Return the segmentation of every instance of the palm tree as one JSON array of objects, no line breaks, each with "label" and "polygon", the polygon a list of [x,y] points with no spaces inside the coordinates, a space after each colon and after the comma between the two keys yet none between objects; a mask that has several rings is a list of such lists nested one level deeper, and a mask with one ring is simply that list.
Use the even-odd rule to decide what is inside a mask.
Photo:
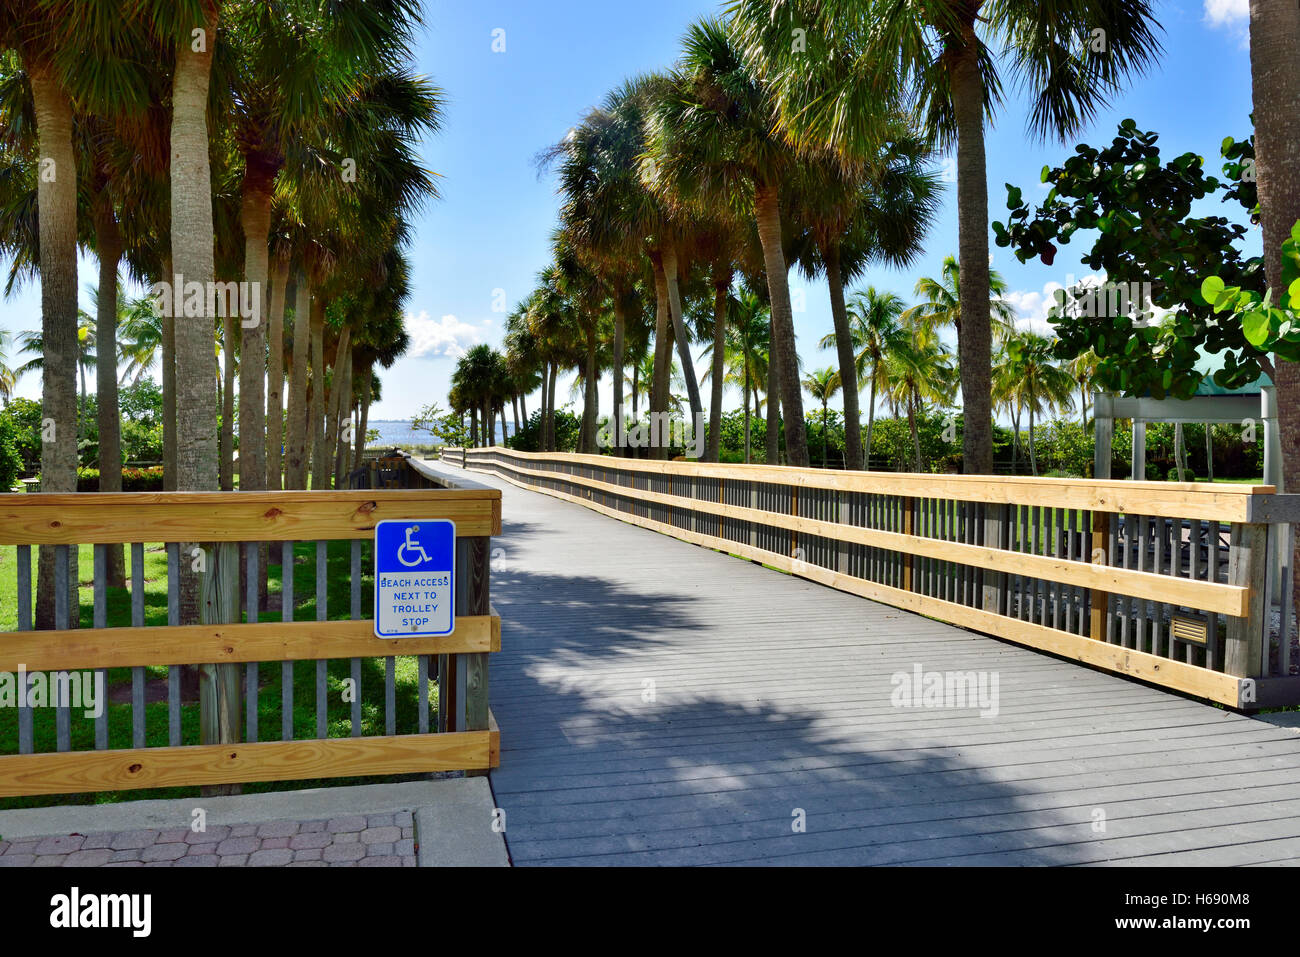
[{"label": "palm tree", "polygon": [[[863,468],[869,468],[877,395],[889,393],[889,356],[906,341],[908,334],[901,321],[906,307],[901,297],[869,285],[866,289],[853,294],[846,308],[850,346],[853,351],[853,366],[858,390],[863,379],[870,382],[870,396],[868,406],[868,420],[864,446]],[[822,349],[838,347],[838,335],[829,333],[821,342]]]},{"label": "palm tree", "polygon": [[1091,349],[1075,357],[1067,365],[1067,370],[1079,389],[1080,397],[1081,424],[1087,429],[1091,393],[1100,359]]},{"label": "palm tree", "polygon": [[[1128,73],[1140,72],[1161,55],[1151,1],[1115,3],[1107,0],[1008,0],[995,4],[953,0],[798,0],[775,5],[769,0],[733,0],[728,4],[749,61],[764,66],[773,78],[782,128],[803,147],[833,147],[853,158],[868,154],[879,133],[878,102],[908,97],[939,148],[957,148],[960,294],[965,322],[959,346],[964,418],[964,469],[971,474],[992,471],[991,362],[988,199],[984,125],[1003,98],[998,56],[985,41],[1000,41],[1003,61],[1031,95],[1030,133],[1066,139],[1082,131]],[[807,49],[797,49],[790,39],[794,28],[804,29]]]},{"label": "palm tree", "polygon": [[[907,266],[922,252],[921,242],[934,215],[939,187],[937,177],[923,168],[928,151],[901,119],[888,129],[876,156],[868,163],[846,166],[837,155],[824,151],[804,160],[796,217],[807,222],[810,242],[798,263],[809,278],[824,271],[829,291],[835,333],[827,338],[837,351],[842,382],[856,382],[853,337],[844,288],[876,261],[893,266]],[[844,389],[845,436],[845,468],[858,469],[865,467],[857,388]]]},{"label": "palm tree", "polygon": [[[287,165],[301,178],[304,168],[339,167],[342,157],[377,157],[388,138],[404,139],[438,128],[439,95],[431,86],[394,68],[408,54],[414,28],[419,22],[419,5],[402,0],[365,9],[361,5],[343,4],[314,8],[281,0],[271,3],[233,4],[226,25],[230,55],[223,60],[216,78],[228,102],[225,119],[243,163],[240,216],[245,245],[245,278],[257,290],[264,290],[271,278],[269,244],[275,181]],[[243,349],[253,359],[240,365],[241,488],[256,489],[266,486],[266,410],[263,327],[259,322],[242,330]],[[376,161],[369,166],[369,178],[384,180],[390,167]],[[329,438],[336,434],[340,401],[335,401]],[[348,354],[345,348],[339,364],[346,380]],[[272,343],[280,332],[272,309]],[[281,290],[287,275],[287,261],[277,285]]]},{"label": "palm tree", "polygon": [[158,355],[162,345],[162,319],[153,307],[153,301],[148,296],[125,303],[125,310],[119,312],[118,360],[125,365],[119,384],[137,384],[153,373],[158,363]]},{"label": "palm tree", "polygon": [[[948,254],[943,261],[940,279],[924,276],[917,280],[914,292],[925,301],[911,309],[910,317],[936,328],[955,328],[960,343],[962,335],[962,313],[958,262],[954,256]],[[1010,286],[997,270],[988,269],[990,296],[988,314],[991,325],[993,342],[1000,345],[1012,335],[1016,316],[1015,306],[1005,298]]]},{"label": "palm tree", "polygon": [[829,437],[828,428],[828,405],[831,398],[840,390],[841,382],[839,373],[830,367],[810,373],[805,376],[802,383],[804,388],[817,400],[822,404],[823,410],[822,425],[823,447],[823,469],[827,468],[827,453]]},{"label": "palm tree", "polygon": [[1055,409],[1068,410],[1072,403],[1071,398],[1075,384],[1071,373],[1054,361],[1052,340],[1034,333],[1023,331],[1015,334],[1008,342],[1006,348],[1007,361],[1005,375],[1008,394],[1018,409],[1026,409],[1028,414],[1028,447],[1032,475],[1037,475],[1034,433],[1036,415],[1040,415]]},{"label": "palm tree", "polygon": [[886,361],[889,386],[887,395],[896,415],[900,408],[906,411],[914,448],[914,471],[921,472],[923,466],[917,417],[927,403],[947,407],[954,399],[956,388],[952,381],[953,357],[932,328],[920,322],[910,321],[905,323],[906,334],[893,339]]},{"label": "palm tree", "polygon": [[681,195],[685,201],[725,207],[731,203],[740,204],[757,225],[772,306],[772,366],[769,375],[785,409],[787,454],[791,465],[807,466],[809,462],[782,225],[782,195],[797,164],[796,153],[774,132],[778,104],[764,76],[749,66],[730,27],[714,19],[703,19],[690,27],[684,41],[684,51],[672,95],[660,98],[649,119],[646,169],[652,182]]}]

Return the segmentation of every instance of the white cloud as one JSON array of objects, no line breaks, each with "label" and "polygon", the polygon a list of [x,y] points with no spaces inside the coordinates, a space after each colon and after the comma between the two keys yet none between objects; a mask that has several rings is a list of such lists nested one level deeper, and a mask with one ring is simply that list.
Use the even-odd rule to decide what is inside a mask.
[{"label": "white cloud", "polygon": [[1238,38],[1240,49],[1247,49],[1249,45],[1249,0],[1204,0],[1204,21],[1213,28],[1219,28]]},{"label": "white cloud", "polygon": [[1205,20],[1213,26],[1235,26],[1249,20],[1249,0],[1204,0]]},{"label": "white cloud", "polygon": [[438,357],[442,356],[457,358],[464,354],[469,348],[482,342],[481,331],[478,327],[449,314],[437,320],[431,319],[426,311],[422,311],[417,315],[406,314],[404,323],[411,340],[411,347],[407,355],[411,358]]}]

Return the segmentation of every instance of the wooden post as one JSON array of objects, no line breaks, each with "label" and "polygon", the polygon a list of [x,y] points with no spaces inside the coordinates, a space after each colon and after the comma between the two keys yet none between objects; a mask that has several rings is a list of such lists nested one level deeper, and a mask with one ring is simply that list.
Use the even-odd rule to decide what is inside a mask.
[{"label": "wooden post", "polygon": [[[1091,527],[1091,543],[1088,559],[1091,563],[1109,564],[1111,552],[1110,533],[1110,513],[1094,511],[1090,513]],[[1089,637],[1099,641],[1107,641],[1106,624],[1109,601],[1109,593],[1094,588],[1090,593],[1090,610]],[[1196,547],[1193,541],[1192,548]]]},{"label": "wooden post", "polygon": [[[1006,538],[1006,522],[1009,506],[1001,504],[990,504],[986,506],[984,524],[984,543],[987,548],[1005,549],[1008,545]],[[996,614],[1004,614],[1003,597],[1005,593],[1007,577],[1005,573],[985,568],[984,571],[981,604],[984,611]]]},{"label": "wooden post", "polygon": [[1265,620],[1269,610],[1266,604],[1268,541],[1269,526],[1261,524],[1233,523],[1231,527],[1228,584],[1249,587],[1248,615],[1244,617],[1228,617],[1223,672],[1240,677],[1255,677],[1265,675]]},{"label": "wooden post", "polygon": [[[439,731],[488,730],[488,698],[489,686],[488,653],[439,656]],[[456,581],[455,614],[459,616],[490,615],[490,537],[477,536],[456,539]],[[467,771],[471,775],[482,774],[486,771]]]},{"label": "wooden post", "polygon": [[[240,664],[204,664],[199,667],[200,689],[200,724],[201,744],[228,744],[240,741],[241,691]],[[205,565],[199,577],[200,621],[204,624],[222,624],[240,621],[239,590],[239,545],[235,541],[204,545]],[[205,787],[200,790],[204,796],[239,793],[239,784]]]}]

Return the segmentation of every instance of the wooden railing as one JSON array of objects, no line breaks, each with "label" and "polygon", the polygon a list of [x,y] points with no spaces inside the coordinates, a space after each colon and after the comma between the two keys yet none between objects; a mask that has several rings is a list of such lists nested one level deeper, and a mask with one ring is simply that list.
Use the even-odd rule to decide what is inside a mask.
[{"label": "wooden railing", "polygon": [[[489,537],[501,532],[500,491],[479,487],[297,492],[0,494],[0,546],[16,546],[18,631],[0,633],[0,673],[129,670],[130,701],[111,704],[95,719],[68,707],[18,708],[16,740],[0,741],[0,796],[395,774],[450,770],[480,771],[497,765],[499,736],[488,709],[488,654],[500,649],[500,619],[489,606]],[[376,522],[391,519],[451,519],[456,525],[455,630],[450,637],[383,640],[374,635],[371,543]],[[47,552],[53,565],[53,630],[33,630],[33,545]],[[79,612],[75,556],[80,545],[93,545],[93,628],[74,627]],[[314,707],[294,725],[295,666],[314,668]],[[269,542],[270,565],[280,565],[281,591],[270,595],[273,621],[259,621],[259,591]],[[130,553],[127,593],[107,587],[108,549],[125,543]],[[146,550],[166,553],[165,592],[146,588]],[[309,568],[314,557],[314,609],[300,609],[294,582],[296,568]],[[183,706],[182,665],[199,665],[201,709]],[[194,575],[201,624],[180,625],[185,576]],[[148,689],[148,667],[167,667],[165,722]],[[130,608],[130,627],[106,627],[110,605]],[[414,687],[399,698],[396,666],[416,668]],[[260,705],[279,694],[279,728],[268,727]],[[329,604],[330,583],[348,594],[345,608]],[[363,735],[363,709],[376,728],[382,712],[383,732]],[[262,663],[280,662],[278,688]],[[164,600],[167,624],[146,624],[147,617],[161,617]],[[436,681],[436,713],[429,690]]]},{"label": "wooden railing", "polygon": [[1283,611],[1281,634],[1271,628],[1266,564],[1272,523],[1300,518],[1299,496],[1281,496],[1265,486],[830,471],[780,467],[647,461],[602,456],[522,453],[493,448],[464,450],[465,465],[676,538],[767,564],[837,589],[1242,709],[1300,702],[1300,679],[1292,675],[1290,608]]}]

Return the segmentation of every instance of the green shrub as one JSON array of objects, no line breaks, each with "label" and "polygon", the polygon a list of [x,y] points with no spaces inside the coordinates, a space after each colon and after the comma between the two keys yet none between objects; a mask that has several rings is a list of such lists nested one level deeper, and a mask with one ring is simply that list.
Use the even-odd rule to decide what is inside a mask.
[{"label": "green shrub", "polygon": [[[122,490],[126,492],[157,492],[163,490],[163,470],[160,466],[151,468],[123,468],[122,473]],[[94,492],[99,491],[100,472],[96,469],[81,469],[78,473],[77,488],[79,492]]]},{"label": "green shrub", "polygon": [[22,469],[23,463],[17,448],[17,429],[11,419],[0,415],[0,493],[7,493],[14,485]]}]

